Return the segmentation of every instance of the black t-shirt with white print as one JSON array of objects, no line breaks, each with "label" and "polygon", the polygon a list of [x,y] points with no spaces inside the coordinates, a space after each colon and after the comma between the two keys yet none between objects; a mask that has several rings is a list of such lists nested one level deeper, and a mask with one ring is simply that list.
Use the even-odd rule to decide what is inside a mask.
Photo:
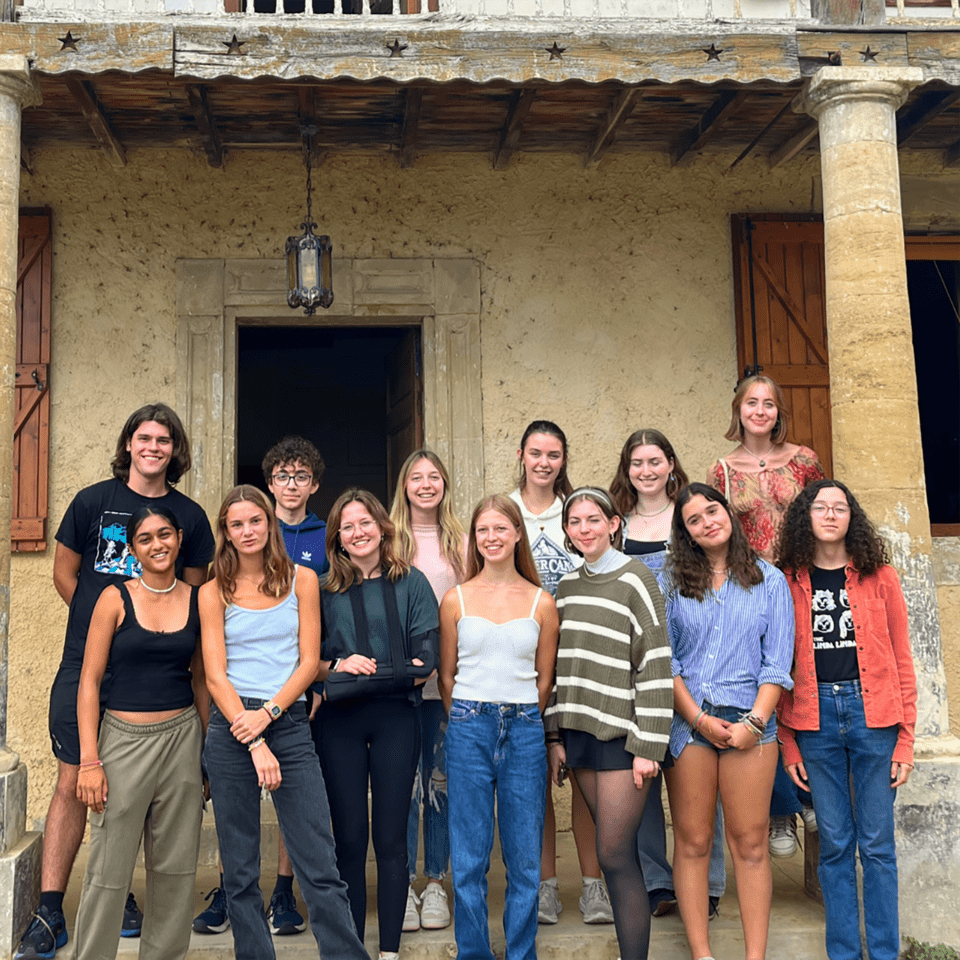
[{"label": "black t-shirt with white print", "polygon": [[813,648],[818,682],[827,683],[859,679],[858,660],[854,626],[845,585],[846,575],[845,568],[827,570],[811,566]]}]

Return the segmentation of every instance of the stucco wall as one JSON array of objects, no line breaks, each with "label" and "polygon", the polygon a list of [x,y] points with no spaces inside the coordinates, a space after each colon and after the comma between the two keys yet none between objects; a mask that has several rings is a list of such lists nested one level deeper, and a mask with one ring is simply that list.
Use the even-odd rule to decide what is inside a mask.
[{"label": "stucco wall", "polygon": [[[342,255],[357,257],[471,257],[482,263],[482,322],[484,453],[487,489],[512,486],[519,433],[531,418],[546,416],[561,422],[572,441],[571,474],[575,482],[609,482],[622,439],[638,425],[657,425],[670,436],[691,476],[698,477],[728,444],[722,438],[736,374],[729,213],[740,212],[809,213],[820,165],[807,159],[770,171],[763,162],[742,164],[733,175],[702,161],[672,171],[663,156],[611,157],[597,170],[585,171],[577,158],[521,156],[507,172],[493,172],[486,157],[429,157],[404,172],[391,159],[337,158],[315,172],[317,218]],[[217,172],[189,152],[131,152],[129,166],[117,172],[95,151],[47,151],[33,154],[33,174],[22,179],[22,205],[54,208],[54,269],[50,537],[76,489],[104,477],[125,414],[150,398],[175,402],[175,259],[182,257],[277,257],[302,218],[303,170],[295,155],[236,154]],[[9,741],[31,767],[30,818],[43,819],[55,772],[46,734],[46,697],[59,660],[66,611],[51,585],[52,548],[44,555],[14,557],[12,577]],[[916,160],[916,173],[926,173],[929,162]]]}]

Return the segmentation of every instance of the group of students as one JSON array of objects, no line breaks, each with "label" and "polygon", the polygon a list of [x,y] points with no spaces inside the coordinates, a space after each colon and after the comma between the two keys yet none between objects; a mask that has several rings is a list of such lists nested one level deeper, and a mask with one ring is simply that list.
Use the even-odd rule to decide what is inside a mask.
[{"label": "group of students", "polygon": [[[863,909],[870,960],[893,960],[899,954],[892,800],[912,768],[916,694],[904,599],[880,538],[849,489],[824,475],[813,451],[787,443],[788,413],[776,383],[754,376],[738,385],[728,437],[739,445],[710,469],[708,484],[690,483],[671,444],[659,430],[639,430],[627,439],[611,486],[573,488],[567,476],[567,439],[555,422],[534,421],[520,439],[518,489],[480,500],[465,534],[452,511],[449,474],[435,453],[419,450],[403,464],[390,514],[371,493],[353,488],[338,497],[324,526],[304,508],[322,473],[322,460],[305,440],[286,440],[266,456],[263,473],[277,507],[251,485],[232,489],[219,509],[212,579],[197,588],[181,570],[205,567],[197,536],[156,485],[126,512],[124,543],[140,577],[107,573],[94,597],[78,683],[76,760],[50,725],[61,767],[72,767],[77,804],[90,811],[92,849],[76,926],[77,960],[110,958],[131,923],[129,885],[142,833],[148,873],[141,950],[158,957],[183,957],[188,944],[204,779],[214,802],[222,865],[222,922],[194,920],[194,929],[231,928],[240,960],[274,957],[271,935],[303,929],[290,886],[295,873],[321,955],[362,958],[365,919],[369,797],[376,862],[380,958],[397,958],[402,931],[451,923],[443,881],[450,857],[458,960],[491,960],[486,881],[496,825],[507,876],[503,923],[510,960],[535,959],[537,922],[556,922],[559,911],[550,782],[574,785],[573,826],[584,882],[580,905],[587,922],[614,920],[622,960],[647,958],[651,919],[678,904],[694,960],[710,960],[709,923],[723,885],[720,830],[724,828],[736,876],[746,960],[765,958],[772,893],[768,830],[781,741],[785,774],[811,800],[820,832],[827,952],[832,960],[861,958],[855,854],[864,868]],[[187,442],[174,412],[153,404],[133,415],[121,435],[112,484],[139,485],[141,471],[171,481],[172,449]],[[51,957],[67,940],[60,888],[49,888],[45,849],[42,903],[16,957]],[[80,555],[81,527],[96,522],[98,564],[105,530],[121,527],[119,508],[87,490],[71,506],[58,534],[59,546]],[[267,912],[260,892],[260,789],[272,793],[282,837],[278,885]],[[675,838],[672,867],[666,857],[660,778],[667,784]],[[415,893],[422,809],[426,887]],[[181,449],[176,478],[189,467],[189,447]],[[73,583],[78,596],[86,567],[78,562]]]}]

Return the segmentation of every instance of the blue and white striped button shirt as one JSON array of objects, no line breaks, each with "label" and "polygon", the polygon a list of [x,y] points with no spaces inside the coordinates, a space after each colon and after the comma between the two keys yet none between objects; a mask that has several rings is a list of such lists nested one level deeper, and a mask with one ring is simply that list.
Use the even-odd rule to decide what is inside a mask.
[{"label": "blue and white striped button shirt", "polygon": [[[703,601],[683,597],[673,587],[669,574],[665,571],[659,575],[658,581],[665,596],[669,636],[672,649],[672,673],[682,678],[694,701],[702,707],[704,702],[748,710],[753,707],[760,684],[774,684],[792,690],[791,670],[795,627],[793,604],[785,577],[778,569],[760,558],[759,564],[764,576],[762,583],[747,590],[728,578],[718,592],[709,591]],[[672,722],[670,749],[675,758],[692,738],[690,724],[677,713]]]}]

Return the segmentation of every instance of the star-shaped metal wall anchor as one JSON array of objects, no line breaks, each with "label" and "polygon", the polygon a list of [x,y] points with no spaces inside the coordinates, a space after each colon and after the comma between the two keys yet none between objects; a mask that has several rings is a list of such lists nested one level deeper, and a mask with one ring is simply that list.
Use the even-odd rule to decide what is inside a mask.
[{"label": "star-shaped metal wall anchor", "polygon": [[861,51],[860,52],[863,62],[876,62],[879,51],[873,51],[868,44],[866,49]]},{"label": "star-shaped metal wall anchor", "polygon": [[241,48],[245,43],[245,41],[240,41],[235,33],[230,41],[222,41],[222,44],[227,47],[227,55],[245,55]]},{"label": "star-shaped metal wall anchor", "polygon": [[722,48],[718,49],[713,42],[709,48],[703,48],[703,52],[707,55],[707,61],[720,61],[720,55],[724,52]]},{"label": "star-shaped metal wall anchor", "polygon": [[61,44],[61,52],[68,50],[78,52],[77,44],[83,38],[77,37],[73,37],[72,33],[69,29],[65,37],[58,38],[58,40]]},{"label": "star-shaped metal wall anchor", "polygon": [[407,45],[399,43],[399,39],[395,39],[391,45],[387,45],[387,49],[390,51],[389,58],[402,57],[403,51],[407,49]]},{"label": "star-shaped metal wall anchor", "polygon": [[566,48],[559,47],[555,40],[551,48],[545,48],[550,55],[550,60],[562,60],[562,55],[566,50]]}]

